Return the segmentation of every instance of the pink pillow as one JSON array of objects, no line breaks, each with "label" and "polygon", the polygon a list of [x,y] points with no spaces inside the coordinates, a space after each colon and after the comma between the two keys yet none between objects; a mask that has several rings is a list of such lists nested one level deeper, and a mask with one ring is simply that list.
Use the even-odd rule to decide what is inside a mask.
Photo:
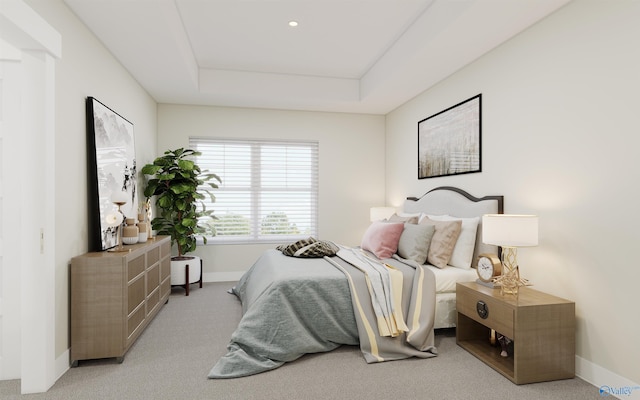
[{"label": "pink pillow", "polygon": [[365,233],[362,239],[361,247],[366,250],[370,251],[376,255],[380,259],[390,258],[397,250],[398,243],[401,235],[404,229],[404,223],[388,223],[377,221],[372,223]]}]

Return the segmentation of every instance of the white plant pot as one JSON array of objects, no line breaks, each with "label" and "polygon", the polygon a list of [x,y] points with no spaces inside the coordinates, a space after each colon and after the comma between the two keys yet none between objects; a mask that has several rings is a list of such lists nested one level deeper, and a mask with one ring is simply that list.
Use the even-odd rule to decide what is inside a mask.
[{"label": "white plant pot", "polygon": [[182,259],[176,260],[174,256],[171,261],[171,285],[184,285],[186,282],[185,270],[187,265],[189,266],[189,284],[200,281],[201,276],[201,262],[199,257],[195,256],[183,256]]}]

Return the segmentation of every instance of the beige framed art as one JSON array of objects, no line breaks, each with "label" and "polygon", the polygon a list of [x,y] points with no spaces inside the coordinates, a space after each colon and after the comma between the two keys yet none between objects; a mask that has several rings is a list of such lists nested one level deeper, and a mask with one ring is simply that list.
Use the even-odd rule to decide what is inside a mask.
[{"label": "beige framed art", "polygon": [[418,122],[418,179],[481,172],[481,93]]}]

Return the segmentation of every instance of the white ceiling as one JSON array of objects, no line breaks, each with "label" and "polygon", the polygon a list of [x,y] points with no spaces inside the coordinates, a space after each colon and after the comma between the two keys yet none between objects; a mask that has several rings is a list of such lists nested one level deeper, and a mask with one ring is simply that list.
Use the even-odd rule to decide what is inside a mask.
[{"label": "white ceiling", "polygon": [[[158,103],[167,103],[386,114],[564,5],[571,0],[63,0],[67,4]],[[300,22],[296,28],[287,25],[292,19]]]}]

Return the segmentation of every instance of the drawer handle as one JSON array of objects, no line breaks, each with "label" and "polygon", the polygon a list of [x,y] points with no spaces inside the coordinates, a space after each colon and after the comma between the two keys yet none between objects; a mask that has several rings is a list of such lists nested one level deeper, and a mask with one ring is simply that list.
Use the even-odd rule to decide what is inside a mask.
[{"label": "drawer handle", "polygon": [[489,310],[487,305],[483,300],[482,302],[481,300],[477,302],[476,307],[477,312],[480,317],[480,318],[485,319],[487,318],[489,314]]}]

